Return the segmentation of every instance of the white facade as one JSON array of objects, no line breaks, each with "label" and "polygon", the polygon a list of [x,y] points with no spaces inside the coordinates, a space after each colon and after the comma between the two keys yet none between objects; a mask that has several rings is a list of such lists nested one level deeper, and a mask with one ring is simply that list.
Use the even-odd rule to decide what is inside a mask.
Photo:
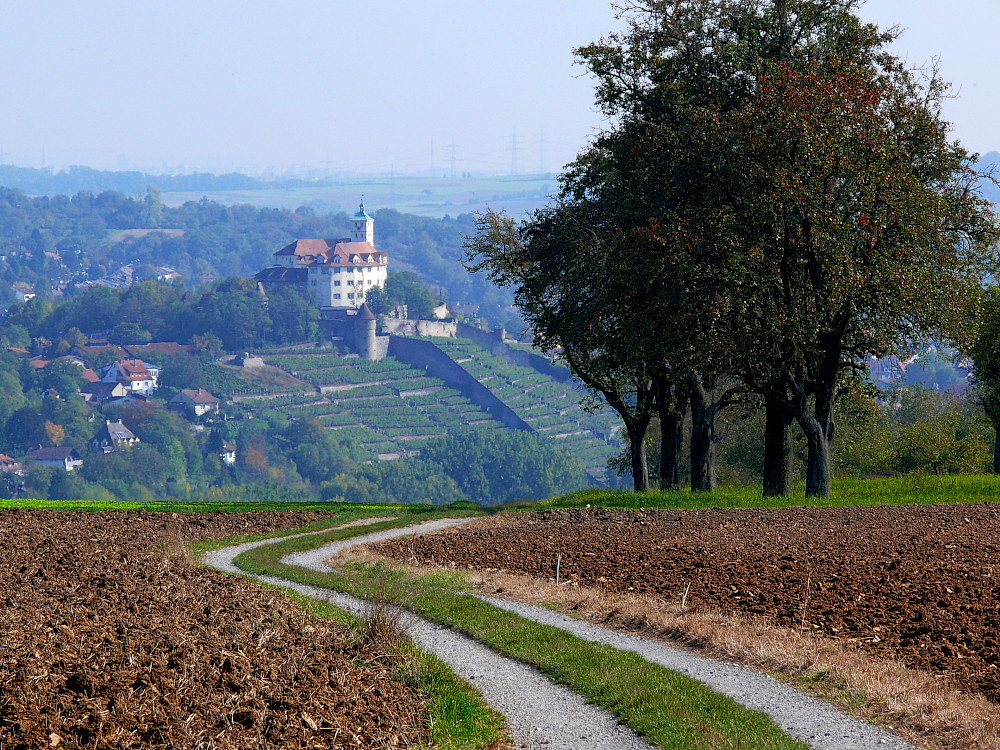
[{"label": "white facade", "polygon": [[366,213],[363,202],[352,219],[352,237],[342,239],[300,239],[275,253],[275,265],[265,269],[256,275],[257,279],[266,285],[270,283],[292,283],[299,286],[317,307],[327,309],[348,309],[360,307],[372,289],[386,284],[388,269],[388,254],[377,250],[374,244],[374,219]]}]

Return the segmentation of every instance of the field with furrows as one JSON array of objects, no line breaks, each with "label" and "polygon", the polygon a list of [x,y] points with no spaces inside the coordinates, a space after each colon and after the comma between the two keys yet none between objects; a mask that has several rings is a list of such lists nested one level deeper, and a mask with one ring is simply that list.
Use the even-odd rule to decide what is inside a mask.
[{"label": "field with furrows", "polygon": [[554,578],[557,564],[562,581],[601,588],[616,594],[638,594],[739,616],[755,615],[777,625],[845,641],[865,650],[950,679],[966,690],[1000,701],[1000,508],[993,504],[813,508],[664,510],[558,510],[493,516],[457,530],[378,545],[376,549],[397,559]]},{"label": "field with furrows", "polygon": [[327,513],[289,512],[180,514],[120,511],[98,513],[36,510],[0,510],[0,531],[6,543],[0,561],[0,596],[3,600],[3,627],[0,631],[0,749],[21,750],[44,748],[303,748],[408,747],[426,741],[424,696],[395,679],[392,662],[384,654],[350,636],[341,628],[308,616],[284,594],[241,578],[229,577],[195,565],[184,542],[292,528],[331,516]]}]

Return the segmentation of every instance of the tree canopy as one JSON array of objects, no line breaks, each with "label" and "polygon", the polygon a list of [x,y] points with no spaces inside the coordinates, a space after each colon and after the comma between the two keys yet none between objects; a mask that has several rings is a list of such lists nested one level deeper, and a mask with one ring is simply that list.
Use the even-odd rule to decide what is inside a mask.
[{"label": "tree canopy", "polygon": [[[573,351],[604,357],[604,373],[622,365],[649,378],[688,379],[693,407],[718,404],[718,389],[737,382],[760,396],[769,410],[766,434],[773,491],[788,492],[789,424],[796,421],[808,440],[807,493],[828,495],[835,401],[866,355],[900,351],[929,335],[960,335],[971,317],[997,236],[996,222],[979,189],[970,154],[951,139],[939,105],[948,88],[935,73],[909,70],[886,49],[893,36],[859,20],[855,0],[673,0],[638,0],[627,5],[627,29],[577,51],[597,80],[597,102],[612,123],[564,172],[558,203],[504,232],[498,217],[484,216],[469,249],[473,264],[512,286],[541,345],[561,346],[574,366]],[[646,387],[635,381],[624,390],[624,402],[637,409]]]}]

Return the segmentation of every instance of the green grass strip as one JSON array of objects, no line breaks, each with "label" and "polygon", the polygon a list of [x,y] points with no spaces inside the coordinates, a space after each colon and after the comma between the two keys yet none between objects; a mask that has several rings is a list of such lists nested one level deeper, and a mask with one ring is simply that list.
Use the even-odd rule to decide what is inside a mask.
[{"label": "green grass strip", "polygon": [[432,505],[369,504],[338,502],[195,502],[173,501],[136,502],[128,501],[87,501],[20,499],[0,499],[0,509],[82,510],[92,512],[99,512],[111,510],[142,510],[154,512],[205,513],[219,512],[232,513],[263,511],[318,511],[335,513],[346,510],[362,510],[361,516],[382,515],[395,515],[401,512],[416,512],[433,510]]},{"label": "green grass strip", "polygon": [[[390,654],[394,659],[397,679],[415,688],[427,697],[429,738],[426,750],[488,750],[507,738],[504,717],[487,705],[477,690],[460,678],[440,659],[419,649],[409,642],[396,645]],[[319,601],[293,591],[286,592],[308,612],[317,617],[334,622],[350,630],[362,629],[360,618],[327,602]]]},{"label": "green grass strip", "polygon": [[807,746],[782,733],[765,714],[745,708],[688,677],[646,661],[635,654],[581,639],[554,627],[537,624],[460,592],[461,577],[455,575],[412,577],[388,567],[355,566],[343,573],[319,573],[278,563],[282,556],[364,533],[405,525],[409,519],[401,518],[395,521],[336,531],[266,545],[238,556],[235,564],[248,572],[275,575],[289,580],[345,592],[362,598],[389,601],[409,609],[422,617],[468,635],[504,655],[529,664],[612,713],[656,747],[677,750],[807,750]]},{"label": "green grass strip", "polygon": [[761,498],[759,486],[724,488],[712,493],[664,492],[653,490],[647,492],[613,491],[592,488],[530,504],[521,503],[521,509],[581,508],[586,506],[612,508],[651,508],[674,509],[732,508],[831,507],[885,506],[1000,502],[1000,475],[907,475],[899,477],[864,479],[841,479],[834,482],[831,499],[805,497],[801,486],[792,497]]}]

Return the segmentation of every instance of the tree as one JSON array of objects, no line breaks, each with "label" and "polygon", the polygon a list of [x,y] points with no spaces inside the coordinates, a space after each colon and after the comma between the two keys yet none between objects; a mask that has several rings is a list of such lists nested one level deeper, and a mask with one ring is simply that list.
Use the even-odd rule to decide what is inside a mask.
[{"label": "tree", "polygon": [[655,406],[657,363],[642,347],[650,338],[641,336],[644,328],[634,317],[628,295],[620,300],[612,283],[625,275],[611,272],[612,266],[622,258],[622,233],[601,207],[565,201],[519,224],[506,215],[488,211],[476,217],[477,234],[467,240],[469,270],[484,271],[497,284],[514,287],[515,302],[534,331],[535,344],[546,351],[557,350],[576,375],[594,392],[600,394],[622,419],[629,441],[631,470],[636,491],[649,488],[645,437]]},{"label": "tree", "polygon": [[[808,441],[807,494],[829,495],[835,404],[847,378],[862,366],[865,354],[896,351],[933,332],[957,335],[966,322],[998,230],[970,166],[970,155],[950,140],[938,106],[946,88],[933,72],[924,81],[885,51],[892,37],[855,16],[856,0],[674,0],[639,0],[629,5],[627,31],[577,51],[598,80],[597,100],[612,124],[563,176],[562,204],[543,217],[569,224],[581,218],[611,217],[593,228],[594,244],[641,261],[596,266],[620,294],[616,306],[631,311],[629,330],[642,324],[642,314],[658,316],[660,336],[676,339],[639,348],[641,360],[705,378],[738,378],[763,397],[766,408],[765,489],[781,493],[789,491],[790,421],[798,422]],[[552,275],[548,303],[572,300]],[[538,234],[557,235],[537,220],[524,230],[530,245]],[[664,286],[650,295],[649,278]],[[566,316],[587,312],[563,306]]]}]

